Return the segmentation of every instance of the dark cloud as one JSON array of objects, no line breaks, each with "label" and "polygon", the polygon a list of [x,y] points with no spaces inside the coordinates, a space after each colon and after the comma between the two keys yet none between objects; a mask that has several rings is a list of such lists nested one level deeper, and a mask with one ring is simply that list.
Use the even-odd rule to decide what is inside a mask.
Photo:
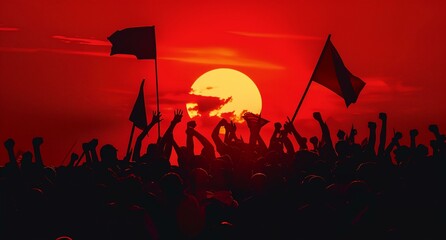
[{"label": "dark cloud", "polygon": [[208,116],[211,111],[220,109],[226,104],[231,101],[232,101],[232,97],[230,97],[225,99],[221,99],[217,97],[206,96],[192,95],[191,95],[193,100],[190,102],[198,104],[194,107],[187,109],[196,111],[202,116]]}]

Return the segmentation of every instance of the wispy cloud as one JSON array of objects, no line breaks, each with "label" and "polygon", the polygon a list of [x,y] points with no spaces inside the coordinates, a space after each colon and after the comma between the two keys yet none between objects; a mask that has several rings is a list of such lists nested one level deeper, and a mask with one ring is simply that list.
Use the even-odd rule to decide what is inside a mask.
[{"label": "wispy cloud", "polygon": [[[110,56],[108,52],[90,51],[81,51],[71,50],[61,49],[39,48],[16,48],[4,47],[0,47],[0,52],[13,52],[34,53],[42,52],[55,53],[63,54],[76,55],[93,56],[100,57],[108,57]],[[115,57],[124,58],[134,58],[134,56],[128,55],[118,55]]]},{"label": "wispy cloud", "polygon": [[19,29],[20,28],[10,27],[0,27],[0,31],[18,31]]},{"label": "wispy cloud", "polygon": [[212,65],[220,65],[237,66],[259,68],[279,70],[284,69],[284,67],[273,63],[241,56],[241,54],[234,50],[226,48],[214,48],[172,48],[172,52],[173,52],[171,56],[162,57],[159,59],[167,60],[183,62],[188,63],[203,64]]},{"label": "wispy cloud", "polygon": [[323,40],[323,38],[321,37],[306,35],[287,34],[273,33],[269,33],[249,32],[233,31],[229,31],[228,33],[246,37],[265,38],[287,39],[310,41]]},{"label": "wispy cloud", "polygon": [[71,43],[84,45],[99,46],[111,46],[111,43],[107,41],[100,40],[87,38],[84,38],[70,37],[58,35],[55,35],[51,37],[58,40],[59,40],[65,43]]}]

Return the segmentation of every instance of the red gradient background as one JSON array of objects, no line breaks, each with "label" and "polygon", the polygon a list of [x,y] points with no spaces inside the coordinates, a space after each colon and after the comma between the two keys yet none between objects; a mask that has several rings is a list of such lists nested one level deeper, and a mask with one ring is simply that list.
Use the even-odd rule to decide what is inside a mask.
[{"label": "red gradient background", "polygon": [[[297,128],[306,136],[321,135],[311,113],[319,110],[328,123],[334,135],[339,128],[348,131],[353,123],[359,130],[359,141],[367,136],[367,121],[377,121],[378,112],[386,111],[389,118],[389,135],[393,127],[404,134],[406,144],[409,129],[418,127],[423,144],[430,138],[427,127],[431,123],[438,123],[441,129],[446,128],[444,93],[446,89],[444,65],[446,28],[445,1],[280,1],[226,1],[219,3],[212,1],[150,1],[146,0],[124,1],[62,1],[50,0],[33,1],[0,1],[0,141],[13,137],[16,141],[16,152],[30,149],[33,136],[43,136],[45,141],[41,152],[48,165],[59,165],[73,144],[75,151],[79,152],[81,143],[95,137],[99,138],[100,144],[111,143],[120,149],[119,156],[124,155],[131,126],[128,118],[142,78],[146,78],[146,105],[148,113],[155,109],[155,96],[154,65],[152,60],[137,60],[128,56],[109,56],[110,46],[106,38],[116,30],[135,26],[156,25],[160,102],[163,115],[162,129],[166,128],[173,115],[173,110],[179,108],[185,110],[185,103],[190,100],[189,88],[200,75],[215,68],[226,67],[238,70],[249,76],[258,86],[263,98],[262,116],[273,122],[282,121],[292,115],[310,77],[328,34],[332,33],[332,40],[350,71],[367,83],[357,102],[347,109],[342,99],[323,87],[313,83],[295,122]],[[208,136],[217,119],[197,119],[198,128]],[[175,133],[178,143],[184,144],[185,122],[189,120],[186,114]],[[7,156],[5,149],[0,147],[0,166],[6,162]],[[272,123],[262,130],[264,138],[268,138],[272,130]]]}]

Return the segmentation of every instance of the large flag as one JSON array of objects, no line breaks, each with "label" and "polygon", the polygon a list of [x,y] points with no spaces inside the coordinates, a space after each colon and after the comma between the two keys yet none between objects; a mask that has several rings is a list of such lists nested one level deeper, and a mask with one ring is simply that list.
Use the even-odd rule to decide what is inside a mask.
[{"label": "large flag", "polygon": [[323,50],[317,65],[313,73],[311,80],[320,84],[326,87],[344,99],[347,107],[352,103],[355,103],[361,91],[365,85],[365,82],[360,79],[352,74],[346,67],[343,62],[339,54],[334,46],[330,40],[330,36],[329,36]]},{"label": "large flag", "polygon": [[143,88],[144,86],[144,79],[141,84],[139,93],[135,103],[133,109],[129,118],[130,121],[134,123],[135,126],[142,130],[146,129],[147,123],[146,111],[145,107],[144,94]]},{"label": "large flag", "polygon": [[112,34],[108,39],[112,44],[111,52],[110,55],[119,54],[128,54],[135,55],[139,59],[156,59],[156,51],[155,30],[154,26],[147,26],[143,27],[136,27],[119,30]]}]

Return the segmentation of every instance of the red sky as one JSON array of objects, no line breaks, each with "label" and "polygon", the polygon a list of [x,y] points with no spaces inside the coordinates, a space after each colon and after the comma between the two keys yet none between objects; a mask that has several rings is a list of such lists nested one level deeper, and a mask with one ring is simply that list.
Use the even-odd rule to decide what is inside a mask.
[{"label": "red sky", "polygon": [[[367,135],[367,121],[377,121],[378,112],[385,111],[389,117],[389,135],[393,127],[407,137],[409,129],[418,128],[422,139],[426,141],[430,136],[427,130],[428,123],[438,123],[441,130],[446,127],[446,108],[442,100],[446,87],[444,65],[446,28],[445,1],[271,1],[267,2],[253,1],[157,1],[112,1],[98,0],[90,1],[58,0],[34,1],[0,1],[0,138],[2,142],[10,137],[16,139],[16,151],[31,149],[31,137],[39,135],[45,138],[42,154],[49,164],[58,165],[73,144],[77,142],[74,150],[79,151],[81,143],[95,137],[99,138],[100,144],[111,143],[118,147],[122,156],[125,151],[131,124],[128,120],[142,78],[146,78],[146,104],[148,113],[155,109],[155,89],[153,61],[121,56],[109,56],[110,46],[106,38],[116,30],[129,27],[151,25],[156,25],[161,110],[165,119],[161,128],[165,129],[172,118],[174,108],[184,109],[189,98],[190,85],[202,74],[215,68],[228,67],[245,73],[257,84],[263,99],[262,116],[272,121],[284,121],[286,117],[292,115],[310,77],[328,34],[350,71],[367,83],[357,102],[347,109],[342,99],[323,87],[313,83],[295,122],[297,128],[306,136],[321,135],[316,123],[311,117],[312,111],[320,111],[327,120],[333,135],[340,128],[347,131],[353,123],[359,130],[359,141]],[[208,136],[215,119],[196,119],[200,130]],[[184,145],[184,125],[189,119],[186,114],[176,132],[178,142]],[[266,140],[270,135],[273,124],[268,124],[262,132]],[[0,153],[0,165],[6,162],[6,152],[2,146]]]}]

